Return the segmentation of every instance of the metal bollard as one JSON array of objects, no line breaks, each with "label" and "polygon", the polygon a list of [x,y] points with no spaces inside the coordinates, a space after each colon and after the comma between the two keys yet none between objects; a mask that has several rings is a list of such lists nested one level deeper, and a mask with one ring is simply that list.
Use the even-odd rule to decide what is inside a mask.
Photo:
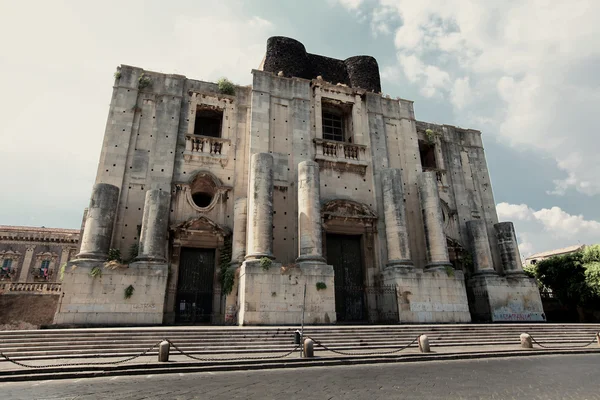
[{"label": "metal bollard", "polygon": [[522,333],[520,336],[521,347],[523,348],[527,348],[532,349],[533,347],[532,337],[528,334],[526,333]]},{"label": "metal bollard", "polygon": [[294,333],[294,344],[296,345],[300,345],[301,343],[301,341],[302,333],[298,330],[297,329]]},{"label": "metal bollard", "polygon": [[419,350],[423,353],[429,353],[430,351],[430,347],[428,337],[425,335],[420,335],[418,339]]},{"label": "metal bollard", "polygon": [[304,342],[303,352],[305,358],[313,358],[314,356],[314,341],[311,339],[305,339]]},{"label": "metal bollard", "polygon": [[159,350],[158,361],[161,362],[168,362],[169,358],[170,347],[170,343],[167,341],[162,341],[159,345]]}]

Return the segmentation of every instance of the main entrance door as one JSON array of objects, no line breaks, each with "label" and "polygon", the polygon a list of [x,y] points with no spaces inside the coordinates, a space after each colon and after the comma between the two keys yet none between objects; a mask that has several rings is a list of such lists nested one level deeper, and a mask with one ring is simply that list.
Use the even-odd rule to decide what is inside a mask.
[{"label": "main entrance door", "polygon": [[327,234],[326,238],[327,256],[327,263],[334,266],[335,280],[335,298],[337,321],[342,322],[360,322],[366,319],[366,310],[364,284],[364,275],[361,248],[361,236],[339,235]]},{"label": "main entrance door", "polygon": [[210,323],[213,310],[213,288],[215,261],[215,249],[183,248],[181,252],[179,267],[176,308],[176,322],[184,324]]}]

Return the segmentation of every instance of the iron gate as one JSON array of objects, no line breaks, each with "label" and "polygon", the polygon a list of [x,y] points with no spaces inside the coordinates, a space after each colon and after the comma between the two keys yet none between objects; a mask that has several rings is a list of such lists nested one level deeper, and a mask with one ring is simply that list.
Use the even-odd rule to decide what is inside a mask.
[{"label": "iron gate", "polygon": [[179,267],[179,274],[177,292],[176,311],[176,322],[184,324],[211,323],[213,311],[213,301],[214,293],[213,288],[215,264],[215,249],[184,248],[181,252]]}]

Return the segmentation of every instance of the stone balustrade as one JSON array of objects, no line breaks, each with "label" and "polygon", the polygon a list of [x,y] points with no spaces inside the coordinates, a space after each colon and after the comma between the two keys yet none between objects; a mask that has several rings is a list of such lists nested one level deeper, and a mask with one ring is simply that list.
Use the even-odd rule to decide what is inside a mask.
[{"label": "stone balustrade", "polygon": [[327,157],[358,161],[364,160],[366,150],[366,146],[341,142],[322,139],[314,139],[317,149],[316,154]]},{"label": "stone balustrade", "polygon": [[226,139],[212,137],[192,135],[186,135],[186,152],[192,154],[215,155],[227,155],[227,150],[230,145],[230,140]]},{"label": "stone balustrade", "polygon": [[59,294],[61,291],[61,283],[31,283],[9,282],[0,282],[0,293],[5,294],[21,294],[25,293],[32,294]]}]

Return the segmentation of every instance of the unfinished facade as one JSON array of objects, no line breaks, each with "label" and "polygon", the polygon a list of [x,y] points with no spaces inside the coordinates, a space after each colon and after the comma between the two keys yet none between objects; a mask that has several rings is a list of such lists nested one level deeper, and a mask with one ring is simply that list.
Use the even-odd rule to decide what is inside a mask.
[{"label": "unfinished facade", "polygon": [[[416,122],[412,101],[382,96],[377,62],[372,57],[360,56],[341,61],[308,53],[302,44],[292,39],[275,37],[268,39],[266,55],[258,70],[252,70],[253,85],[229,91],[214,84],[122,65],[117,72],[98,172],[82,235],[80,252],[66,273],[63,284],[64,296],[54,322],[58,324],[168,324],[176,323],[297,324],[304,317],[307,324],[369,322],[446,322],[544,320],[537,285],[522,273],[513,224],[498,222],[480,131]],[[133,250],[131,261],[115,268],[104,268],[112,248],[126,254]]]}]

